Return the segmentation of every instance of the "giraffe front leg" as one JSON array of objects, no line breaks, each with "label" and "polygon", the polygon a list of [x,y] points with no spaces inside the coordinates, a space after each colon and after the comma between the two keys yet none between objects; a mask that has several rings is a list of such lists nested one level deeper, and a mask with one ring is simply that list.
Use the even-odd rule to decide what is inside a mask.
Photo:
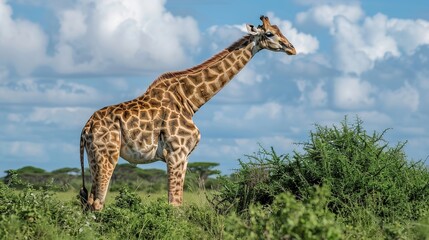
[{"label": "giraffe front leg", "polygon": [[182,205],[183,201],[183,193],[184,183],[187,165],[187,158],[186,154],[182,152],[182,154],[178,154],[180,153],[170,155],[167,160],[168,182],[168,200],[170,204],[174,206],[178,206]]},{"label": "giraffe front leg", "polygon": [[164,153],[164,158],[167,164],[168,180],[168,199],[170,204],[174,206],[178,206],[182,205],[183,201],[183,193],[185,177],[187,166],[188,157],[195,148],[199,141],[200,135],[197,127],[191,123],[186,124],[186,129],[180,137],[176,136],[172,136],[168,137],[166,143],[167,146]]}]

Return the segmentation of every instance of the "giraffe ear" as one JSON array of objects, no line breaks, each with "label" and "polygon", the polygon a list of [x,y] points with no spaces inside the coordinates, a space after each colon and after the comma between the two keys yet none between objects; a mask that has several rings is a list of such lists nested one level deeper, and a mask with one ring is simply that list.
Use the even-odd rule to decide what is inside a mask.
[{"label": "giraffe ear", "polygon": [[252,25],[248,24],[246,24],[246,26],[248,33],[252,35],[256,35],[260,33],[259,30]]}]

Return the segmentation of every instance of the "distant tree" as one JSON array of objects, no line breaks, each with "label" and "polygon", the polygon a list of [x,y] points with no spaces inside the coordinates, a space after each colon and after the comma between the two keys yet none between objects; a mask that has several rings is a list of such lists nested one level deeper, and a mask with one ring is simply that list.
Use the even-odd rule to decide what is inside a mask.
[{"label": "distant tree", "polygon": [[126,164],[120,164],[116,166],[112,178],[110,191],[116,191],[122,187],[126,186],[133,189],[139,189],[151,192],[158,190],[165,187],[166,183],[166,171],[159,169],[143,169],[139,168],[135,165],[124,163]]},{"label": "distant tree", "polygon": [[67,167],[58,169],[52,171],[51,173],[56,174],[62,174],[75,175],[79,173],[80,173],[81,170],[78,168],[74,168]]},{"label": "distant tree", "polygon": [[23,174],[28,173],[32,174],[30,173],[37,174],[45,173],[47,172],[43,169],[31,166],[26,166],[15,170],[17,174]]},{"label": "distant tree", "polygon": [[47,182],[47,178],[49,177],[50,173],[48,173],[43,169],[31,166],[26,166],[15,170],[8,170],[4,172],[7,174],[4,179],[4,182],[15,188],[21,188],[29,184],[33,186],[40,186],[46,182]]},{"label": "distant tree", "polygon": [[167,175],[165,170],[152,168],[153,169],[139,169],[139,174],[138,172],[139,177],[144,179],[150,182],[164,181],[165,180]]},{"label": "distant tree", "polygon": [[204,187],[207,180],[211,175],[220,174],[220,171],[212,168],[219,166],[219,163],[209,162],[191,162],[193,163],[188,163],[187,167],[190,172],[195,174],[198,179],[198,184],[200,188]]},{"label": "distant tree", "polygon": [[130,164],[118,164],[115,168],[112,178],[112,182],[127,182],[134,181],[138,180],[139,177],[138,176],[139,169],[137,166]]}]

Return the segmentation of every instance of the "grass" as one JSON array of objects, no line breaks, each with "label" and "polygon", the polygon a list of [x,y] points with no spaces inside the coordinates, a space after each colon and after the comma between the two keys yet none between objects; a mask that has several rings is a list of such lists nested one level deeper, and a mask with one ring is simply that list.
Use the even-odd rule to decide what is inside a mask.
[{"label": "grass", "polygon": [[125,188],[118,192],[109,193],[106,205],[102,212],[89,212],[83,213],[76,197],[76,192],[54,192],[47,190],[40,190],[29,187],[21,190],[12,190],[6,185],[0,182],[0,239],[125,239],[220,239],[223,233],[223,217],[216,214],[206,201],[204,192],[185,192],[184,196],[186,203],[180,208],[171,207],[167,202],[167,192],[152,194],[130,191]]},{"label": "grass", "polygon": [[[212,193],[209,191],[192,191],[194,192],[184,191],[184,205],[188,205],[207,206],[209,205],[206,195]],[[162,191],[154,193],[148,193],[140,191],[135,193],[141,198],[143,203],[151,203],[160,200],[167,202],[167,191]],[[76,197],[79,191],[73,191],[59,192],[55,192],[54,195],[55,198],[63,202],[76,201]],[[106,207],[114,203],[115,199],[119,194],[119,192],[108,192],[106,199]]]}]

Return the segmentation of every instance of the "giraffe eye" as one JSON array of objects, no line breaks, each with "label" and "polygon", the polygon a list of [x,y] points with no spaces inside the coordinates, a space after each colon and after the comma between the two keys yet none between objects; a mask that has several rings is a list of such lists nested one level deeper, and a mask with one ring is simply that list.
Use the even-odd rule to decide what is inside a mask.
[{"label": "giraffe eye", "polygon": [[266,31],[265,36],[269,37],[273,37],[275,35],[271,32],[267,32]]}]

